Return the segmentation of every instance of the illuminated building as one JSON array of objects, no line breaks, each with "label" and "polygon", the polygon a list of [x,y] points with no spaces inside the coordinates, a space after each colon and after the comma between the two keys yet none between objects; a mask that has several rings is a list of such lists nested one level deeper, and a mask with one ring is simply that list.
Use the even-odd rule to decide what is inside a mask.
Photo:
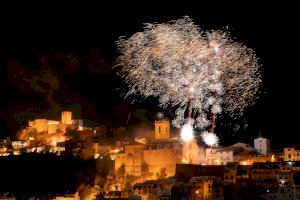
[{"label": "illuminated building", "polygon": [[256,183],[263,182],[261,183],[265,183],[268,181],[272,184],[273,184],[275,180],[275,184],[277,184],[277,178],[281,168],[280,163],[276,162],[260,162],[256,163],[253,163],[251,171],[251,178],[254,180],[259,181]]},{"label": "illuminated building", "polygon": [[241,162],[241,164],[252,164],[252,161],[251,163],[247,163],[247,161],[252,155],[256,153],[255,149],[249,145],[244,143],[236,143],[234,145],[222,148],[210,148],[206,149],[206,164],[225,165],[229,162]]},{"label": "illuminated building", "polygon": [[167,120],[155,120],[155,140],[166,140],[170,139],[170,122]]},{"label": "illuminated building", "polygon": [[300,150],[298,150],[294,147],[287,147],[289,148],[284,148],[284,161],[300,161]]},{"label": "illuminated building", "polygon": [[27,141],[12,141],[12,147],[14,150],[18,150],[23,149],[29,146],[29,142]]},{"label": "illuminated building", "polygon": [[166,172],[167,176],[171,176],[175,174],[176,164],[181,163],[182,161],[182,147],[180,141],[176,138],[170,138],[170,125],[169,121],[165,120],[155,120],[155,127],[154,136],[150,137],[148,140],[144,138],[128,145],[125,145],[124,152],[116,154],[115,159],[115,169],[117,170],[121,165],[125,164],[125,170],[126,174],[131,175],[140,176],[142,173],[142,165],[147,165],[148,173],[155,177],[163,168]]},{"label": "illuminated building", "polygon": [[227,163],[225,167],[226,171],[224,174],[224,183],[236,183],[237,175],[238,163],[236,162],[230,162],[232,163]]},{"label": "illuminated building", "polygon": [[199,200],[202,199],[213,200],[211,199],[218,200],[223,200],[224,198],[223,191],[223,187],[221,183],[221,179],[219,177],[211,176],[201,176],[197,177],[192,177],[190,181],[190,183],[193,183],[194,185],[194,190],[192,190],[192,193],[194,197],[193,199]]},{"label": "illuminated building", "polygon": [[270,140],[265,138],[259,137],[255,139],[254,140],[254,147],[258,152],[259,153],[266,156],[267,155],[270,153]]}]

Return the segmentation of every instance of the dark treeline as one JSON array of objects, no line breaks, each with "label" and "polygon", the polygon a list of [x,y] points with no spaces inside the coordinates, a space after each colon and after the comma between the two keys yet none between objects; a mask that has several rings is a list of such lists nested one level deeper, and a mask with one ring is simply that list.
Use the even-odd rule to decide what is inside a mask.
[{"label": "dark treeline", "polygon": [[77,159],[73,157],[64,157],[66,158],[59,157],[53,154],[32,154],[23,154],[19,156],[14,156],[0,157],[0,172],[1,176],[0,187],[0,192],[9,192],[18,197],[23,197],[18,199],[25,199],[33,196],[38,197],[61,194],[70,192],[74,193],[80,184],[88,184],[93,182],[96,170],[94,160],[89,160],[85,161]]}]

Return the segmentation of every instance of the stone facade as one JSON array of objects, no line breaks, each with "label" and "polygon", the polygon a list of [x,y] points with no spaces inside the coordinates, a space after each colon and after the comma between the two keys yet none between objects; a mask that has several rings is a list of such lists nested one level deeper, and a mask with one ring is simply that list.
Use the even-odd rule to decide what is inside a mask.
[{"label": "stone facade", "polygon": [[157,140],[166,139],[170,139],[170,122],[167,120],[156,120],[155,123],[155,139]]},{"label": "stone facade", "polygon": [[65,124],[69,124],[72,123],[72,112],[68,111],[63,111],[61,117],[61,122]]},{"label": "stone facade", "polygon": [[298,150],[293,147],[287,147],[289,148],[284,148],[284,161],[300,161],[300,150]]},{"label": "stone facade", "polygon": [[174,176],[176,168],[176,164],[181,163],[182,159],[182,150],[180,142],[178,139],[170,139],[170,122],[166,120],[156,120],[155,125],[154,138],[152,138],[145,143],[139,143],[137,142],[133,144],[125,145],[124,152],[115,155],[115,169],[117,170],[120,166],[125,165],[125,173],[128,175],[141,176],[143,172],[143,166],[146,166],[147,172],[151,174],[155,177],[157,173],[161,172],[162,170],[165,171],[167,176]]}]

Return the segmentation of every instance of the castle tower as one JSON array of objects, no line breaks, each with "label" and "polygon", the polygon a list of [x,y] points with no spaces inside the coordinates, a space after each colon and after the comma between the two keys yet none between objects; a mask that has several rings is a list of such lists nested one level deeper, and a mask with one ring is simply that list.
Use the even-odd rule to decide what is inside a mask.
[{"label": "castle tower", "polygon": [[170,139],[170,122],[167,120],[155,120],[155,139]]},{"label": "castle tower", "polygon": [[267,155],[270,153],[270,140],[262,137],[261,136],[255,139],[254,140],[254,147],[260,154]]},{"label": "castle tower", "polygon": [[61,122],[65,124],[69,124],[72,123],[72,112],[68,111],[63,111],[61,117]]}]

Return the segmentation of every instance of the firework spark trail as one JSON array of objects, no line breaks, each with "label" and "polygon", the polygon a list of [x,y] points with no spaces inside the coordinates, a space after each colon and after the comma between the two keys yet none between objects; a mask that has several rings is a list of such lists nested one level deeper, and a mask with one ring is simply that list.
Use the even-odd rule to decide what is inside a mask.
[{"label": "firework spark trail", "polygon": [[242,44],[232,41],[227,33],[220,31],[202,31],[198,26],[194,25],[190,18],[184,16],[184,18],[166,23],[158,24],[146,24],[143,32],[136,33],[127,39],[121,38],[118,42],[118,46],[120,53],[115,67],[119,76],[127,83],[130,88],[125,97],[137,94],[141,95],[145,98],[152,96],[158,97],[160,106],[164,108],[171,106],[176,108],[176,117],[172,122],[175,127],[180,127],[187,122],[186,111],[190,105],[195,126],[202,128],[208,127],[211,123],[207,115],[213,113],[217,114],[223,111],[232,113],[237,111],[242,113],[246,106],[253,103],[261,81],[257,60],[253,51]]}]

